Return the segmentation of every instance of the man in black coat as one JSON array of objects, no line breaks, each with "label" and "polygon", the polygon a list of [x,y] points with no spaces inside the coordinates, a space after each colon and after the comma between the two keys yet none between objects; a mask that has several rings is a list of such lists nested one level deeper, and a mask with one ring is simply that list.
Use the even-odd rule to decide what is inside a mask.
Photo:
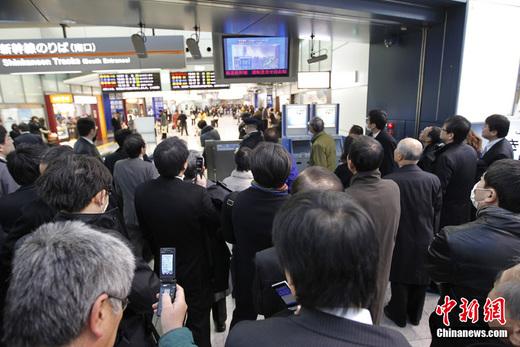
[{"label": "man in black coat", "polygon": [[513,149],[511,143],[505,138],[508,134],[510,123],[508,118],[502,115],[495,114],[486,118],[484,127],[482,131],[482,137],[489,141],[484,148],[482,158],[479,159],[477,163],[477,168],[476,181],[480,180],[481,176],[492,163],[501,159],[513,159]]},{"label": "man in black coat", "polygon": [[244,146],[253,149],[261,142],[264,140],[262,132],[259,130],[261,126],[261,122],[254,117],[250,117],[243,120],[245,125],[244,127],[245,135],[241,143],[240,142],[240,147]]},{"label": "man in black coat", "polygon": [[371,131],[371,136],[377,140],[382,145],[384,153],[383,160],[379,168],[382,177],[393,172],[396,167],[393,157],[394,151],[396,147],[396,141],[391,135],[387,133],[385,129],[388,117],[386,111],[382,110],[371,110],[368,115],[367,126]]},{"label": "man in black coat", "polygon": [[471,190],[474,184],[474,179],[476,172],[477,155],[474,149],[464,142],[471,127],[471,123],[465,118],[461,116],[454,116],[446,119],[441,130],[441,138],[445,145],[437,151],[437,156],[435,164],[434,173],[440,180],[443,193],[443,206],[441,212],[440,227],[451,225],[459,225],[468,222],[470,219],[471,203],[469,198]]},{"label": "man in black coat", "polygon": [[210,311],[212,303],[212,291],[209,258],[207,244],[209,237],[207,233],[215,230],[219,223],[219,217],[205,188],[207,180],[198,176],[196,183],[185,182],[183,178],[187,163],[189,152],[185,142],[177,137],[172,137],[164,140],[157,146],[154,152],[154,163],[160,175],[157,179],[145,182],[138,186],[135,193],[135,206],[138,219],[144,238],[148,241],[155,259],[155,271],[159,274],[160,254],[160,247],[176,247],[176,268],[177,282],[185,289],[188,308],[188,314],[187,325],[193,333],[195,341],[198,346],[210,346]]},{"label": "man in black coat", "polygon": [[370,218],[362,208],[342,192],[327,192],[312,191],[296,194],[280,209],[273,223],[273,240],[281,265],[285,271],[289,288],[298,301],[299,307],[296,313],[287,317],[273,317],[269,319],[255,322],[241,322],[231,331],[226,342],[227,347],[244,346],[257,347],[283,346],[287,347],[326,346],[338,347],[343,346],[410,346],[405,338],[397,331],[373,325],[370,313],[367,308],[375,293],[377,274],[378,243],[375,233],[375,227]]},{"label": "man in black coat", "polygon": [[13,193],[0,197],[0,224],[5,232],[9,233],[12,228],[26,206],[38,198],[34,185],[34,183],[40,174],[39,169],[40,159],[45,150],[44,146],[23,144],[17,147],[16,150],[7,155],[7,167],[10,174],[20,187]]},{"label": "man in black coat", "polygon": [[[255,260],[255,276],[253,286],[253,293],[256,312],[267,318],[284,311],[285,314],[293,312],[286,309],[286,306],[282,300],[277,294],[271,285],[285,280],[285,275],[278,259],[275,248],[272,247],[256,253]],[[335,175],[325,168],[317,166],[313,166],[307,168],[300,173],[294,182],[291,194],[293,195],[308,191],[332,191],[343,192],[343,186],[341,182]]]},{"label": "man in black coat", "polygon": [[[520,161],[504,158],[492,164],[472,191],[471,199],[477,210],[477,220],[458,226],[447,226],[436,235],[428,250],[427,268],[433,281],[440,283],[440,294],[439,305],[443,304],[446,296],[456,300],[456,305],[448,316],[451,329],[489,329],[483,318],[486,297],[500,271],[515,265],[520,257]],[[477,339],[445,338],[437,338],[436,329],[447,327],[443,324],[443,316],[433,312],[430,317],[430,329],[432,333],[432,346],[466,346],[472,343],[485,342]],[[479,320],[472,325],[470,318],[465,324],[459,318],[462,297],[470,302],[475,298],[479,304]]]},{"label": "man in black coat", "polygon": [[39,145],[43,145],[43,141],[41,135],[37,135],[29,132],[29,126],[25,123],[20,123],[19,126],[20,131],[20,135],[15,138],[14,141],[14,146],[17,147],[22,144]]},{"label": "man in black coat", "polygon": [[96,126],[95,122],[92,118],[88,117],[78,118],[77,125],[77,130],[80,137],[78,139],[74,145],[73,149],[75,154],[80,154],[97,157],[97,158],[101,159],[100,154],[95,144],[96,130]]},{"label": "man in black coat", "polygon": [[437,150],[444,145],[440,138],[441,128],[434,126],[428,126],[422,130],[419,136],[419,139],[422,143],[424,147],[423,152],[419,161],[417,165],[423,170],[427,172],[433,173],[434,169],[434,165],[436,158]]},{"label": "man in black coat", "polygon": [[128,156],[123,147],[124,142],[128,135],[132,134],[132,131],[128,129],[121,129],[116,131],[114,136],[115,140],[119,147],[116,151],[106,156],[104,162],[105,165],[109,170],[113,175],[115,163],[120,160],[128,158]]},{"label": "man in black coat", "polygon": [[268,142],[261,142],[251,153],[250,165],[254,180],[251,187],[239,193],[232,208],[230,220],[223,220],[224,235],[227,237],[226,241],[234,243],[233,251],[232,266],[235,272],[234,277],[234,294],[236,302],[236,307],[233,313],[232,327],[241,320],[256,320],[257,314],[254,305],[252,291],[254,276],[254,257],[257,252],[272,246],[272,238],[271,229],[274,216],[288,197],[288,189],[285,182],[290,172],[291,163],[288,153],[281,145]]},{"label": "man in black coat", "polygon": [[406,326],[407,317],[413,325],[418,325],[422,315],[426,290],[430,280],[425,265],[425,260],[428,247],[438,227],[440,212],[442,205],[442,192],[439,179],[435,175],[423,171],[416,165],[422,153],[422,146],[420,142],[411,138],[405,138],[399,142],[395,152],[395,160],[400,168],[384,178],[395,181],[399,185],[400,194],[401,214],[393,254],[390,275],[392,297],[384,311],[386,315],[400,327]]}]

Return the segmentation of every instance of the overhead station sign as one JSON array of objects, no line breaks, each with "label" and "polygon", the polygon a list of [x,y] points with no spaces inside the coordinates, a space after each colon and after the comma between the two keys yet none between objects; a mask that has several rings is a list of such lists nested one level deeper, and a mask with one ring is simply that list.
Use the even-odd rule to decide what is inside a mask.
[{"label": "overhead station sign", "polygon": [[171,86],[172,90],[176,90],[197,89],[219,89],[230,88],[230,84],[216,84],[214,71],[190,71],[186,72],[170,72]]},{"label": "overhead station sign", "polygon": [[138,58],[134,50],[130,37],[46,39],[34,40],[0,40],[0,74],[27,72],[62,71],[87,71],[109,69],[170,68],[168,69],[184,68],[186,64],[183,36],[153,36],[147,38],[145,45],[148,53],[148,58]]},{"label": "overhead station sign", "polygon": [[115,92],[138,91],[160,91],[161,89],[160,73],[132,73],[128,74],[100,74],[99,76],[101,88],[103,92]]}]

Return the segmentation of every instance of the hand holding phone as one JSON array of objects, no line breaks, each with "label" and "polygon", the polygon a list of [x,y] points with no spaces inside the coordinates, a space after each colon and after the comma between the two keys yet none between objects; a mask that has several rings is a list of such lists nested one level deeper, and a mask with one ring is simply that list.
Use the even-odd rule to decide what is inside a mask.
[{"label": "hand holding phone", "polygon": [[172,330],[183,327],[185,321],[187,309],[187,305],[185,300],[185,296],[183,288],[177,284],[176,289],[175,299],[172,303],[171,297],[168,295],[160,296],[159,302],[154,304],[153,307],[154,311],[157,313],[159,306],[161,306],[162,312],[160,318],[163,335]]},{"label": "hand holding phone", "polygon": [[287,308],[288,309],[293,311],[297,309],[298,308],[298,304],[295,297],[294,297],[288,284],[286,281],[282,281],[272,285],[272,287],[284,302]]},{"label": "hand holding phone", "polygon": [[175,248],[160,248],[160,289],[158,307],[157,312],[157,316],[161,316],[162,312],[163,296],[168,296],[170,301],[174,301],[176,293],[176,284],[175,261]]}]

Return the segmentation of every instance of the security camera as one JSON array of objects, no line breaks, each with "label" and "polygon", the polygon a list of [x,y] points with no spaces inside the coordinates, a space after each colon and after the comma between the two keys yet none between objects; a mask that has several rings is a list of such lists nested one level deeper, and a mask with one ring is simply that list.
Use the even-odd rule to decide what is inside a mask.
[{"label": "security camera", "polygon": [[325,60],[328,58],[327,54],[318,55],[314,55],[312,53],[309,59],[307,59],[307,63],[310,64],[311,64]]}]

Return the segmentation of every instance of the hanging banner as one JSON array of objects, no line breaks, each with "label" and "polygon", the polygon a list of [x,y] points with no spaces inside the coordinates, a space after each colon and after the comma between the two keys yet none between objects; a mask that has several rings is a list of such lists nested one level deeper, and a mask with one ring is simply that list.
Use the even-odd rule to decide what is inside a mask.
[{"label": "hanging banner", "polygon": [[145,44],[148,56],[147,58],[138,58],[134,50],[130,37],[49,39],[29,40],[0,40],[0,74],[28,72],[63,71],[74,71],[89,72],[95,70],[160,68],[171,69],[185,68],[186,62],[183,36],[152,36],[146,38]]}]

